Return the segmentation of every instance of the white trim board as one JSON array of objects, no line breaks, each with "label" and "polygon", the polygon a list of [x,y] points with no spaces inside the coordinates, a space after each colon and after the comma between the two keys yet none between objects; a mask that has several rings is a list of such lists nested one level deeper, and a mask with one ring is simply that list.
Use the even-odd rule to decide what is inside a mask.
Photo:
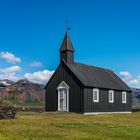
[{"label": "white trim board", "polygon": [[94,115],[107,114],[122,114],[133,113],[131,111],[129,112],[125,111],[127,112],[87,112],[82,114],[87,115]]}]

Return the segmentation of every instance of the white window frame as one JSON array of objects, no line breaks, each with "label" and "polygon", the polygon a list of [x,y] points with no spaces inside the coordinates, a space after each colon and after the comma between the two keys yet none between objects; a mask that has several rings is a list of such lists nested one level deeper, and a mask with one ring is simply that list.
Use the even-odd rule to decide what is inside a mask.
[{"label": "white window frame", "polygon": [[122,94],[122,103],[127,103],[127,92],[123,91]]},{"label": "white window frame", "polygon": [[[99,89],[95,88],[93,90],[93,102],[98,103],[99,101]],[[95,98],[96,95],[96,100]]]},{"label": "white window frame", "polygon": [[[109,90],[109,103],[114,103],[114,90]],[[111,96],[112,96],[112,97],[111,98]]]}]

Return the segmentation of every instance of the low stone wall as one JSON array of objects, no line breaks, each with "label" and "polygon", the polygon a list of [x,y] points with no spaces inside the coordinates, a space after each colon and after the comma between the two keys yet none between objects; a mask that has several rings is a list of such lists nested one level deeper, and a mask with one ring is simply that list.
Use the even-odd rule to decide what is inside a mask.
[{"label": "low stone wall", "polygon": [[132,112],[140,112],[140,108],[134,108],[133,107]]},{"label": "low stone wall", "polygon": [[43,107],[16,107],[17,112],[18,111],[31,112],[37,112],[41,113],[45,111],[45,108]]}]

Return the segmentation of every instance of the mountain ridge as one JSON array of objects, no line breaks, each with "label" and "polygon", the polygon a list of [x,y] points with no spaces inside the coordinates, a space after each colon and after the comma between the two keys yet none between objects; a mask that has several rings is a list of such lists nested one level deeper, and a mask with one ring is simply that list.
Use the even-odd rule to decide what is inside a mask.
[{"label": "mountain ridge", "polygon": [[21,79],[16,82],[6,79],[4,80],[0,80],[0,96],[1,100],[16,100],[14,101],[25,103],[23,102],[35,101],[40,103],[44,103],[45,92],[44,91],[44,85],[38,84],[39,83],[34,83],[30,81],[27,79]]}]

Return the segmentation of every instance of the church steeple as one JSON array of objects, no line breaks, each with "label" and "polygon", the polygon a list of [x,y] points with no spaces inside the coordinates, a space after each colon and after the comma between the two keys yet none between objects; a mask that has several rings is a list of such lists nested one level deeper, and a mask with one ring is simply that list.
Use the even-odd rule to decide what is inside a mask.
[{"label": "church steeple", "polygon": [[74,49],[72,43],[68,34],[68,32],[66,32],[65,36],[60,49],[60,59],[61,63],[63,60],[67,63],[74,63]]}]

